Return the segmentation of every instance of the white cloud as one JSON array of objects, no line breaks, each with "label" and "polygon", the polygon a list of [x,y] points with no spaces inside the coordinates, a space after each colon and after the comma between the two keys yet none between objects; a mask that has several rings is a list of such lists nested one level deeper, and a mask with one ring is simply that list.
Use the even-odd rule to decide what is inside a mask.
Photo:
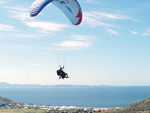
[{"label": "white cloud", "polygon": [[20,5],[14,7],[8,6],[4,7],[7,9],[9,9],[19,11],[29,11],[29,9],[23,6],[18,6]]},{"label": "white cloud", "polygon": [[100,3],[100,1],[94,0],[83,0],[84,3]]},{"label": "white cloud", "polygon": [[136,35],[138,33],[135,31],[131,31],[132,34]]},{"label": "white cloud", "polygon": [[141,35],[145,36],[150,36],[150,32],[146,32]]},{"label": "white cloud", "polygon": [[16,48],[20,49],[21,47],[21,49],[30,48],[32,46],[19,45],[0,45],[0,48]]},{"label": "white cloud", "polygon": [[4,0],[1,0],[0,3],[0,4],[4,4],[9,2],[13,0],[6,0],[8,1]]},{"label": "white cloud", "polygon": [[150,36],[150,28],[148,28],[147,31],[142,34],[144,36]]},{"label": "white cloud", "polygon": [[23,38],[40,38],[44,36],[46,35],[37,34],[29,33],[24,34],[26,33],[18,34],[18,33],[13,35],[16,37]]},{"label": "white cloud", "polygon": [[63,41],[60,43],[55,44],[55,46],[64,47],[78,47],[76,48],[81,47],[89,47],[90,45],[90,44],[86,42],[78,41],[66,40],[67,41]]},{"label": "white cloud", "polygon": [[41,21],[37,21],[35,18],[31,17],[30,17],[29,13],[28,8],[27,8],[23,6],[17,6],[13,7],[4,7],[8,9],[7,11],[10,13],[10,16],[19,20],[24,24],[29,27],[33,28],[37,28],[37,30],[39,33],[46,34],[51,34],[53,32],[59,31],[63,31],[63,28],[69,27],[69,26],[65,24],[61,24],[52,22]]},{"label": "white cloud", "polygon": [[30,64],[33,66],[43,66],[43,64]]},{"label": "white cloud", "polygon": [[82,0],[85,2],[89,3],[93,2],[93,0]]},{"label": "white cloud", "polygon": [[117,35],[118,37],[119,33],[109,28],[107,28],[107,31],[112,34],[115,35]]},{"label": "white cloud", "polygon": [[79,49],[87,47],[90,47],[95,40],[95,39],[99,38],[97,36],[93,35],[73,35],[68,38],[70,40],[66,40],[59,43],[53,44],[53,45],[57,47],[62,47],[58,50],[66,50]]},{"label": "white cloud", "polygon": [[13,7],[5,7],[9,13],[11,17],[15,18],[22,21],[32,20],[33,18],[30,17],[29,12],[27,8],[23,6],[17,6]]},{"label": "white cloud", "polygon": [[0,4],[8,3],[6,1],[0,1]]},{"label": "white cloud", "polygon": [[35,21],[37,22],[33,21],[35,22],[25,22],[26,25],[33,28],[38,28],[44,32],[45,33],[47,33],[49,31],[54,32],[58,31],[62,31],[63,27],[64,28],[69,26],[65,24],[61,24],[49,22]]},{"label": "white cloud", "polygon": [[125,20],[138,21],[136,20],[124,15],[120,15],[116,14],[118,15],[106,13],[101,12],[97,12],[93,11],[94,12],[90,12],[102,18],[105,18],[103,17],[110,19],[116,19],[121,20]]},{"label": "white cloud", "polygon": [[[47,35],[45,35],[38,33],[33,33],[27,32],[25,31],[21,32],[18,30],[14,31],[16,32],[11,32],[11,37],[10,34],[6,32],[5,34],[5,32],[1,33],[0,38],[2,39],[13,40],[27,38],[32,39],[30,38],[34,39],[32,38],[37,39],[39,39],[46,36]],[[19,31],[19,32],[18,33],[18,31]]]},{"label": "white cloud", "polygon": [[127,20],[134,21],[138,22],[138,21],[127,16],[123,15],[113,14],[105,13],[97,11],[98,12],[94,11],[89,11],[91,12],[83,12],[84,14],[82,15],[84,15],[83,19],[84,17],[84,22],[92,27],[104,26],[109,27],[114,25],[112,25],[101,21],[105,21],[107,18],[107,20],[111,19],[118,20]]},{"label": "white cloud", "polygon": [[32,19],[27,12],[16,11],[10,10],[7,12],[11,13],[11,17],[15,18],[19,20],[25,21],[26,20],[31,20]]},{"label": "white cloud", "polygon": [[73,36],[69,37],[71,39],[81,41],[90,41],[95,39],[98,38],[97,36],[93,35],[71,35]]},{"label": "white cloud", "polygon": [[4,24],[0,24],[0,31],[14,31],[16,28],[13,26],[8,25]]},{"label": "white cloud", "polygon": [[100,20],[93,17],[89,17],[85,14],[83,18],[85,23],[91,26],[92,27],[105,26],[113,26],[110,24],[104,23],[100,21]]}]

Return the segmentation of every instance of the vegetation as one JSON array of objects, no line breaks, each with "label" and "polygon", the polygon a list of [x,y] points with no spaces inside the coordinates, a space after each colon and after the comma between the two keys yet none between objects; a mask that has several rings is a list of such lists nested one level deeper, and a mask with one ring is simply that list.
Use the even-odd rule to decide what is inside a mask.
[{"label": "vegetation", "polygon": [[150,113],[150,97],[146,99],[134,103],[126,106],[122,108],[116,108],[105,110],[99,109],[95,110],[91,108],[79,108],[67,109],[63,109],[47,106],[39,106],[29,105],[25,105],[21,103],[17,102],[7,98],[1,97],[0,98],[0,113]]},{"label": "vegetation", "polygon": [[46,111],[42,110],[28,109],[21,108],[19,109],[0,109],[0,113],[48,113]]},{"label": "vegetation", "polygon": [[112,110],[105,111],[102,113],[150,113],[150,96],[149,98],[142,100],[138,102],[133,103],[122,108],[110,109]]},{"label": "vegetation", "polygon": [[19,102],[13,100],[3,97],[0,96],[0,108],[22,108],[23,106],[23,104]]}]

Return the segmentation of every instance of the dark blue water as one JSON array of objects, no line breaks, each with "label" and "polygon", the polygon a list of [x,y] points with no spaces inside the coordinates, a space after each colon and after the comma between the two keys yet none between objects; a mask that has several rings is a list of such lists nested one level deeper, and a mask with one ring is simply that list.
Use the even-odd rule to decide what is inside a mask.
[{"label": "dark blue water", "polygon": [[7,97],[14,100],[27,104],[34,103],[32,104],[39,105],[44,105],[59,106],[63,106],[63,105],[67,106],[86,107],[105,107],[109,108],[116,107],[122,107],[134,102],[144,99],[150,96],[150,87],[94,87],[91,88],[23,88],[25,89],[17,88],[12,88],[14,89],[8,88],[0,88],[0,96]]}]

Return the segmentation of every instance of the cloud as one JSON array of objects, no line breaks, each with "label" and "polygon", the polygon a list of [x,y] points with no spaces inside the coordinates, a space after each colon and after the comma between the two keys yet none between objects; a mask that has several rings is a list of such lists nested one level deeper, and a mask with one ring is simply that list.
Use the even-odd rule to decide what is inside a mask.
[{"label": "cloud", "polygon": [[84,18],[84,22],[92,27],[104,26],[109,27],[114,25],[103,22],[101,21],[111,20],[109,19],[114,20],[128,20],[138,22],[138,20],[136,20],[127,16],[123,15],[115,14],[105,13],[97,11],[98,12],[94,11],[89,11],[91,12],[82,12],[84,13],[84,17],[82,18]]},{"label": "cloud", "polygon": [[148,28],[146,32],[142,33],[143,36],[150,36],[150,28]]},{"label": "cloud", "polygon": [[18,33],[13,35],[16,37],[23,38],[40,38],[44,36],[46,35],[37,34],[31,33],[25,33],[27,34],[24,33],[20,34],[22,33]]},{"label": "cloud", "polygon": [[83,2],[85,2],[90,3],[94,1],[95,0],[83,0]]},{"label": "cloud", "polygon": [[83,18],[85,23],[91,26],[92,27],[105,26],[111,26],[113,25],[102,22],[98,19],[97,19],[94,17],[90,17],[85,13],[84,17]]},{"label": "cloud", "polygon": [[47,33],[48,31],[52,32],[61,31],[63,30],[63,28],[69,27],[69,26],[65,24],[61,24],[50,22],[49,22],[35,21],[33,22],[25,22],[26,25],[33,28],[38,28],[44,32],[42,33]]},{"label": "cloud", "polygon": [[14,31],[16,28],[13,26],[8,25],[4,24],[0,24],[0,31]]},{"label": "cloud", "polygon": [[10,13],[11,17],[15,18],[19,20],[25,25],[31,28],[37,28],[37,30],[39,33],[46,34],[51,34],[51,32],[62,31],[63,31],[63,28],[70,27],[66,24],[61,24],[53,22],[39,21],[32,17],[30,17],[29,13],[28,8],[27,8],[23,6],[17,6],[13,7],[4,7],[8,9],[7,11]]},{"label": "cloud", "polygon": [[30,64],[33,66],[43,66],[43,64]]},{"label": "cloud", "polygon": [[95,39],[99,38],[97,36],[93,35],[71,35],[73,36],[68,37],[68,39],[59,43],[53,44],[55,47],[62,47],[60,48],[58,49],[60,50],[68,50],[77,49],[86,48],[91,46],[95,40]]},{"label": "cloud", "polygon": [[0,3],[1,4],[5,4],[11,1],[13,0],[6,0],[8,1],[4,0],[1,0]]},{"label": "cloud", "polygon": [[111,34],[119,36],[119,33],[109,28],[107,28],[107,32],[111,33]]},{"label": "cloud", "polygon": [[31,46],[19,45],[0,45],[0,48],[13,48],[22,49],[31,48]]},{"label": "cloud", "polygon": [[97,15],[97,17],[105,18],[112,19],[125,20],[138,21],[136,20],[124,15],[120,15],[116,14],[117,15],[113,14],[105,13],[101,12],[97,12],[93,11],[94,12],[90,12],[92,13],[96,15]]},{"label": "cloud", "polygon": [[19,5],[14,7],[8,6],[4,7],[7,9],[9,9],[19,11],[29,11],[28,8],[27,8],[23,6]]},{"label": "cloud", "polygon": [[31,33],[27,31],[23,31],[21,32],[18,30],[14,31],[16,32],[11,32],[11,37],[10,34],[6,32],[2,32],[0,36],[0,39],[13,40],[26,38],[31,39],[39,39],[46,36],[47,35],[39,34],[41,33],[36,33],[32,32],[34,33],[31,32]]},{"label": "cloud", "polygon": [[71,39],[81,41],[91,41],[99,37],[95,36],[96,35],[73,35],[69,37]]},{"label": "cloud", "polygon": [[4,4],[8,2],[5,1],[0,1],[0,4]]},{"label": "cloud", "polygon": [[140,4],[141,7],[144,8],[148,7],[149,8],[150,7],[150,3],[147,2],[145,3]]},{"label": "cloud", "polygon": [[136,35],[138,33],[135,31],[131,31],[132,34]]},{"label": "cloud", "polygon": [[29,14],[28,8],[27,8],[23,6],[17,6],[13,7],[4,7],[8,10],[7,11],[10,15],[8,16],[18,19],[16,20],[24,21],[30,20],[34,19],[30,17]]},{"label": "cloud", "polygon": [[90,44],[86,42],[79,41],[67,40],[65,41],[63,41],[60,43],[55,44],[55,46],[64,47],[77,47],[75,48],[82,47],[89,47]]},{"label": "cloud", "polygon": [[84,0],[81,2],[88,3],[100,3],[100,1],[94,0]]}]

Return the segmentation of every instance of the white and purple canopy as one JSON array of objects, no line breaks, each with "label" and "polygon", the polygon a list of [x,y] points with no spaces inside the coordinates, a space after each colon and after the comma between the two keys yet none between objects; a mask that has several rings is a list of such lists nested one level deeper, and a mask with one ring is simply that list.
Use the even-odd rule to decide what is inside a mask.
[{"label": "white and purple canopy", "polygon": [[80,6],[78,2],[76,1],[78,0],[36,0],[31,6],[30,12],[30,16],[33,17],[38,15],[42,10],[43,9],[50,3],[54,4],[55,6],[61,10],[70,21],[71,23],[75,25],[79,25],[81,23],[82,19],[82,11]]}]

